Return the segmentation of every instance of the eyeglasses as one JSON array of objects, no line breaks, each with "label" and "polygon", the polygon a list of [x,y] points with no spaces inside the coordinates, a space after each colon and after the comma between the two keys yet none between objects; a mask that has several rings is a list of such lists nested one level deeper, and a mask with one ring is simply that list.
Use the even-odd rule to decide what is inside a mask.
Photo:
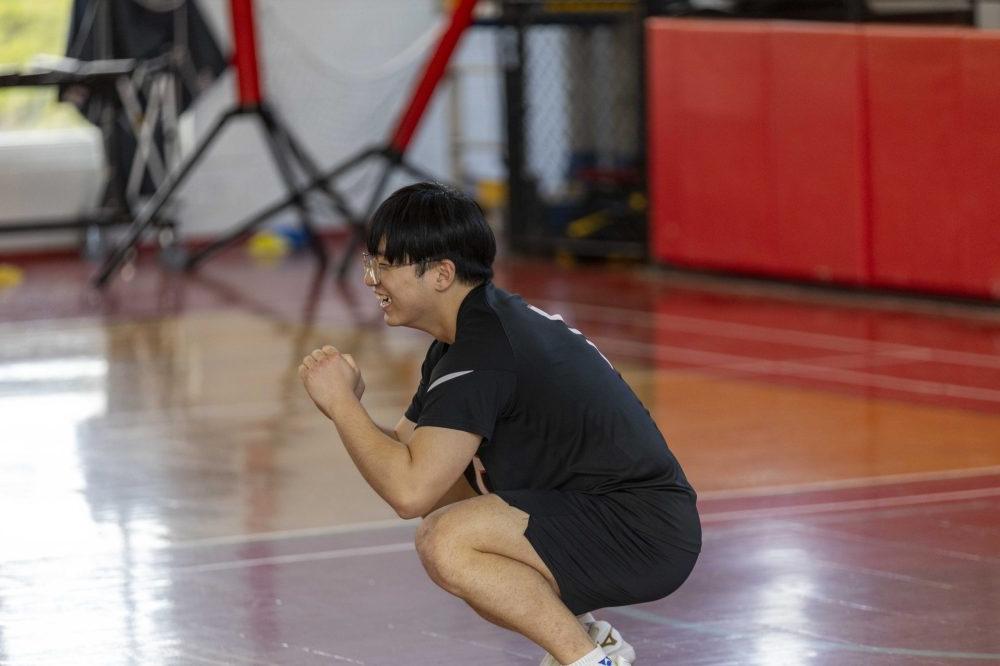
[{"label": "eyeglasses", "polygon": [[377,261],[375,257],[363,251],[362,256],[362,263],[365,277],[371,276],[372,281],[376,284],[380,283],[381,271],[386,270],[393,269],[401,267],[427,264],[428,260],[398,264],[389,264]]}]

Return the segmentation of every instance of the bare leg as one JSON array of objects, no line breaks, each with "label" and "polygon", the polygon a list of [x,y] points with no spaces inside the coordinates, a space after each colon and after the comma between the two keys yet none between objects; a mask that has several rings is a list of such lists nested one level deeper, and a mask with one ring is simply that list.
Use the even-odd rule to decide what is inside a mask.
[{"label": "bare leg", "polygon": [[443,507],[428,516],[417,532],[416,547],[426,570],[433,581],[449,592],[462,599],[487,620],[521,634],[542,647],[562,663],[571,663],[593,650],[594,644],[576,618],[559,598],[557,585],[550,571],[524,536],[528,521],[527,514],[507,504],[494,494],[465,500]]}]

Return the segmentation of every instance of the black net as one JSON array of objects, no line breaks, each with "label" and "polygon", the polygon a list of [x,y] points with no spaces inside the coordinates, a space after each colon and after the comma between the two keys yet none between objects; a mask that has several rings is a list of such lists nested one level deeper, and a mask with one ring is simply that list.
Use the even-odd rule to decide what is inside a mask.
[{"label": "black net", "polygon": [[622,2],[508,2],[504,8],[505,33],[503,41],[507,106],[508,152],[511,190],[508,226],[512,245],[519,250],[560,251],[579,256],[642,258],[645,252],[645,206],[641,71],[642,41],[640,3]]}]

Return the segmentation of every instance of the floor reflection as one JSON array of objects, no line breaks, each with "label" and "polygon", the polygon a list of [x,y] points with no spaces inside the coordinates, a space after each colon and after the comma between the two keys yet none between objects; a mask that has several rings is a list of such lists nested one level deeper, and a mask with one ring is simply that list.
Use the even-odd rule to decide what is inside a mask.
[{"label": "floor reflection", "polygon": [[[191,664],[403,663],[415,644],[452,664],[538,663],[530,645],[479,622],[428,583],[412,553],[412,527],[402,526],[360,478],[332,429],[302,392],[295,369],[305,352],[327,342],[354,353],[370,386],[364,402],[379,421],[391,425],[409,402],[429,340],[419,333],[385,328],[373,298],[359,282],[333,288],[328,275],[290,267],[261,269],[222,263],[218,269],[160,283],[137,276],[130,299],[121,285],[102,305],[109,316],[0,322],[0,664]],[[996,594],[1000,481],[1000,398],[994,399],[1000,319],[894,311],[706,291],[629,272],[563,271],[528,263],[503,266],[500,280],[585,331],[637,389],[703,495],[707,548],[696,575],[677,597],[626,617],[649,663],[819,664],[897,657],[896,648],[983,655],[1000,654],[988,622],[1000,612]],[[851,484],[859,479],[916,473],[908,483]],[[798,514],[795,507],[809,503],[834,509]],[[887,492],[892,508],[876,504]]]}]

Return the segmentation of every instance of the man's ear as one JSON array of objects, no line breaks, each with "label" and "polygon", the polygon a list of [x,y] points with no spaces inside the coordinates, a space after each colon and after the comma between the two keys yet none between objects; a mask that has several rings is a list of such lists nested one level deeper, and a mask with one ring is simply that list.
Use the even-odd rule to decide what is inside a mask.
[{"label": "man's ear", "polygon": [[433,268],[434,272],[434,286],[439,291],[444,291],[454,283],[456,276],[456,268],[454,263],[448,259],[444,259],[437,262],[437,265]]}]

